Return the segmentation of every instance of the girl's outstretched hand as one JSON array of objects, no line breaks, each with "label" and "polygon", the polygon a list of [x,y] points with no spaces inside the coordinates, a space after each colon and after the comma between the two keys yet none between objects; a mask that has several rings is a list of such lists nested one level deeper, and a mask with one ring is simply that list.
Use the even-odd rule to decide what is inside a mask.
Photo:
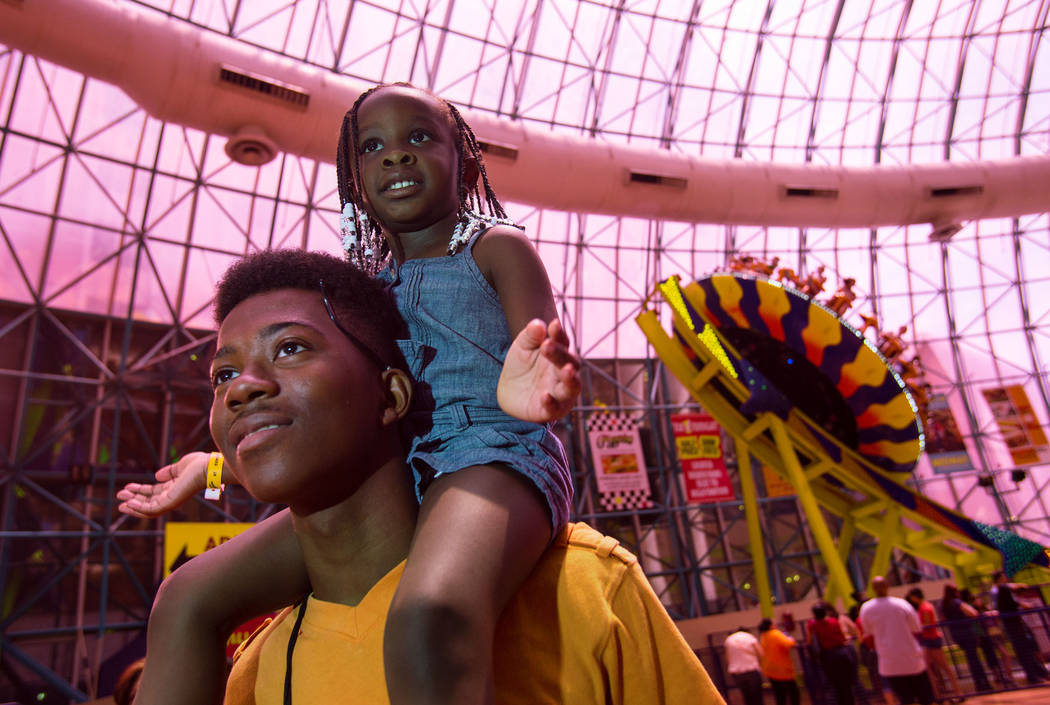
[{"label": "girl's outstretched hand", "polygon": [[119,512],[140,518],[153,518],[176,509],[206,487],[206,472],[209,454],[202,452],[192,452],[179,459],[176,463],[163,467],[155,473],[157,484],[129,483],[115,495],[122,502],[118,506]]},{"label": "girl's outstretched hand", "polygon": [[559,320],[555,318],[549,325],[538,319],[531,320],[514,340],[509,348],[498,384],[497,397],[503,411],[519,419],[541,423],[557,420],[567,414],[574,405],[581,388],[579,376],[579,360],[569,349],[569,340]]}]

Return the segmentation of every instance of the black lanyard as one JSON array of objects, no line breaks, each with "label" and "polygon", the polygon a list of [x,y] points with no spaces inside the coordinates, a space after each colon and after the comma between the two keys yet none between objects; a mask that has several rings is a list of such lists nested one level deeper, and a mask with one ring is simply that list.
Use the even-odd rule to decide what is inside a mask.
[{"label": "black lanyard", "polygon": [[284,705],[291,705],[292,701],[292,667],[293,653],[303,620],[306,609],[308,597],[302,600],[299,604],[299,612],[289,639],[287,650],[286,663],[286,670],[284,684]]}]

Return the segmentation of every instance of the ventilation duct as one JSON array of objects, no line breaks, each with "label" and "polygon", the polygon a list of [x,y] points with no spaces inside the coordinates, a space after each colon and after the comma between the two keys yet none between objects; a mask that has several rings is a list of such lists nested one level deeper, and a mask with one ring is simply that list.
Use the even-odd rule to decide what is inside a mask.
[{"label": "ventilation duct", "polygon": [[258,95],[270,97],[287,105],[306,109],[309,105],[310,96],[300,87],[290,86],[264,76],[257,75],[231,66],[220,66],[218,78],[220,82],[235,87],[252,92]]},{"label": "ventilation duct", "polygon": [[[499,194],[507,200],[561,210],[684,221],[780,226],[863,227],[929,223],[956,223],[983,218],[1016,216],[1050,211],[1050,155],[999,161],[857,168],[715,160],[556,133],[468,110],[464,115],[488,150],[488,171]],[[107,0],[23,0],[19,3],[0,2],[0,43],[118,86],[155,118],[229,137],[251,133],[263,135],[276,150],[331,162],[342,116],[366,84],[289,59],[134,4]]]}]

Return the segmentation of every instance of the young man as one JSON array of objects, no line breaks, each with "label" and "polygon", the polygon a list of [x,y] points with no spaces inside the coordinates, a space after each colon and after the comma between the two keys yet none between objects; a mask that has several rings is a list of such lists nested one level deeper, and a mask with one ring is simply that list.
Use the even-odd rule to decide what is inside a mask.
[{"label": "young man", "polygon": [[879,674],[887,680],[902,705],[917,703],[921,705],[931,705],[934,700],[932,686],[927,674],[924,655],[918,640],[921,628],[917,613],[906,600],[888,595],[889,585],[883,576],[876,576],[872,581],[872,587],[876,596],[863,604],[859,615],[865,632],[874,636],[874,647],[878,657]]},{"label": "young man", "polygon": [[800,695],[796,680],[792,651],[796,646],[796,640],[774,626],[771,619],[765,618],[759,623],[760,645],[763,653],[762,668],[763,674],[770,682],[774,695],[776,705],[800,705]]},{"label": "young man", "polygon": [[[212,435],[239,480],[257,499],[288,504],[289,511],[252,529],[280,536],[273,527],[290,520],[307,566],[310,597],[286,610],[242,647],[228,681],[226,703],[245,703],[388,702],[382,657],[383,626],[412,538],[418,511],[397,428],[411,401],[411,382],[399,368],[394,340],[397,312],[382,286],[340,260],[319,254],[281,251],[259,253],[233,266],[220,285],[218,350],[212,366],[215,395],[211,416]],[[663,609],[631,554],[585,525],[574,524],[560,534],[502,616],[496,633],[494,699],[498,703],[723,703],[708,676]],[[187,637],[190,647],[213,653],[216,630],[202,637],[193,626],[210,601],[237,601],[236,588],[211,579],[214,574],[245,567],[244,581],[266,580],[265,571],[241,561],[242,541],[235,539],[192,560],[168,579],[151,620],[151,640]],[[163,702],[163,693],[149,693],[151,665],[148,659],[141,703]],[[289,549],[279,541],[273,545],[273,561],[281,561]]]},{"label": "young man", "polygon": [[728,671],[742,694],[744,705],[762,705],[762,678],[761,665],[763,653],[759,642],[746,627],[741,626],[726,638],[724,645]]}]

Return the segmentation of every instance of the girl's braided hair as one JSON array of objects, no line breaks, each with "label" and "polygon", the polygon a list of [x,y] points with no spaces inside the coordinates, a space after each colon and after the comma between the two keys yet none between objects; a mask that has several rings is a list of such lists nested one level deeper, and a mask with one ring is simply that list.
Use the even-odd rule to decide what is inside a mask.
[{"label": "girl's braided hair", "polygon": [[[458,205],[457,212],[458,220],[463,221],[472,211],[502,220],[508,219],[506,213],[489,182],[483,160],[482,149],[473,132],[454,105],[430,91],[405,82],[376,85],[361,94],[344,116],[339,136],[336,159],[338,190],[345,223],[348,219],[356,230],[356,241],[343,241],[348,261],[373,274],[384,267],[390,255],[390,250],[382,232],[381,224],[366,215],[361,182],[358,116],[360,107],[369,96],[385,88],[404,87],[419,91],[434,98],[444,106],[455,140],[458,167],[457,180]],[[466,166],[470,160],[476,164],[484,194],[483,198],[477,179],[472,183],[463,183]]]}]

